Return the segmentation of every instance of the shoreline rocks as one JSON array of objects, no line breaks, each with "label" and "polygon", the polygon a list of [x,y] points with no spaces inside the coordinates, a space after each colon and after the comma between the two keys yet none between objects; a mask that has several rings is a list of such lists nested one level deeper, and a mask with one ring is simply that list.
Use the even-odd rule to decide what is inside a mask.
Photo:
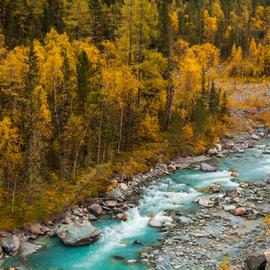
[{"label": "shoreline rocks", "polygon": [[[198,169],[208,172],[214,172],[218,169],[204,162],[213,156],[223,158],[226,153],[243,153],[245,149],[253,147],[256,140],[254,135],[264,137],[256,131],[240,135],[232,139],[231,137],[225,138],[218,144],[214,145],[212,151],[208,151],[208,156],[204,155],[193,157],[179,157],[167,164],[156,164],[149,172],[136,174],[130,179],[114,179],[114,189],[104,194],[102,198],[94,199],[90,199],[83,204],[68,211],[54,220],[33,225],[25,231],[23,229],[23,233],[28,241],[29,238],[35,238],[41,235],[45,235],[52,236],[57,234],[58,228],[64,225],[70,228],[75,224],[79,224],[98,219],[101,215],[110,215],[125,222],[127,218],[124,212],[133,205],[131,203],[134,199],[135,205],[142,184],[148,181],[161,176],[169,174],[177,170],[188,168],[194,163],[201,164]],[[238,190],[231,191],[231,193],[222,194],[217,186],[211,189],[212,193],[217,193],[219,196],[201,199],[201,204],[206,211],[216,207],[220,207],[229,213],[233,213],[237,208],[246,207],[247,211],[245,219],[258,214],[255,209],[246,206],[239,194]],[[161,227],[165,225],[170,228],[176,225],[169,221],[163,223]],[[92,240],[87,239],[86,242],[96,241],[99,235],[96,231]],[[186,217],[190,222],[187,224],[193,224],[195,220],[191,217]],[[69,230],[64,230],[62,237],[66,238]],[[239,183],[244,188],[248,188],[247,183]],[[205,219],[201,217],[201,224],[204,224]],[[220,201],[223,201],[224,206],[220,205]],[[204,235],[199,232],[194,235]],[[84,244],[84,240],[82,240],[79,244]]]},{"label": "shoreline rocks", "polygon": [[19,251],[20,246],[20,242],[19,238],[15,235],[10,233],[4,233],[2,237],[2,245],[3,251],[7,254],[11,256],[17,255]]},{"label": "shoreline rocks", "polygon": [[77,247],[91,244],[99,239],[100,233],[98,229],[93,226],[92,226],[90,222],[86,222],[82,224],[75,224],[63,225],[58,228],[57,232],[57,236],[61,239],[63,243],[69,246]]},{"label": "shoreline rocks", "polygon": [[206,163],[201,163],[200,167],[201,171],[206,172],[215,172],[218,170],[216,168]]},{"label": "shoreline rocks", "polygon": [[171,227],[173,226],[172,222],[173,224],[173,219],[171,217],[167,216],[156,215],[156,216],[150,219],[148,223],[149,226],[157,228],[167,227]]}]

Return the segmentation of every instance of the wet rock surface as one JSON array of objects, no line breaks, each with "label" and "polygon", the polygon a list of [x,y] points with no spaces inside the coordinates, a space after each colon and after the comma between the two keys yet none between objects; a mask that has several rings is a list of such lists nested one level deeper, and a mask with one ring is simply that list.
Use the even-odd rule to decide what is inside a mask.
[{"label": "wet rock surface", "polygon": [[57,231],[57,236],[62,240],[65,245],[76,247],[81,246],[88,245],[98,240],[100,235],[100,233],[98,229],[93,226],[88,222],[81,224],[75,224],[64,225],[60,226],[58,230]]},{"label": "wet rock surface", "polygon": [[16,255],[19,251],[20,246],[20,242],[19,238],[15,235],[10,233],[4,233],[2,237],[2,246],[3,250],[7,253],[6,254],[13,256]]}]

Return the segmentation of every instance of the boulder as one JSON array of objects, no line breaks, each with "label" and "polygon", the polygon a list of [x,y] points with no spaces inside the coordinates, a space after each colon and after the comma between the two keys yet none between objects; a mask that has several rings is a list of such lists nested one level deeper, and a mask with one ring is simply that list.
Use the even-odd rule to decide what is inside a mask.
[{"label": "boulder", "polygon": [[239,173],[236,171],[232,171],[231,174],[232,177],[239,177]]},{"label": "boulder", "polygon": [[108,198],[114,199],[116,200],[121,199],[125,200],[126,199],[126,195],[124,191],[120,188],[116,188],[110,191],[105,193],[105,197]]},{"label": "boulder", "polygon": [[200,206],[202,206],[208,208],[214,207],[214,206],[216,203],[216,199],[214,197],[210,196],[206,196],[199,198],[198,202]]},{"label": "boulder", "polygon": [[18,237],[17,236],[10,233],[5,233],[2,238],[2,245],[3,249],[7,254],[12,256],[16,255],[19,251],[20,245],[20,241]]},{"label": "boulder", "polygon": [[118,219],[122,221],[127,221],[128,220],[128,216],[124,213],[119,213],[116,215],[117,219]]},{"label": "boulder", "polygon": [[101,215],[103,210],[102,211],[102,207],[98,204],[93,204],[89,207],[89,211],[94,215],[97,216]]},{"label": "boulder", "polygon": [[267,264],[266,265],[266,269],[264,270],[270,270],[270,249],[268,249],[268,250],[264,252],[264,256],[265,254]]},{"label": "boulder", "polygon": [[171,165],[167,165],[169,166],[167,167],[170,172],[176,171],[176,166],[172,164],[169,164]]},{"label": "boulder", "polygon": [[266,150],[262,152],[264,153],[262,154],[270,155],[270,150]]},{"label": "boulder", "polygon": [[260,253],[254,254],[246,258],[243,269],[246,270],[258,270],[265,269],[269,268],[270,256],[270,250],[267,250],[267,251]]},{"label": "boulder", "polygon": [[99,219],[95,216],[91,214],[90,215],[89,213],[88,218],[90,221],[95,221]]},{"label": "boulder", "polygon": [[33,224],[30,226],[30,230],[32,234],[41,235],[45,233],[42,231],[42,227],[41,224],[40,224],[36,223],[38,224]]},{"label": "boulder", "polygon": [[210,185],[211,192],[214,193],[219,193],[221,190],[221,185],[217,184],[218,183],[214,183]]},{"label": "boulder", "polygon": [[148,223],[149,226],[157,228],[161,228],[162,227],[166,224],[166,228],[167,227],[172,224],[173,220],[171,217],[159,215],[156,215],[156,216],[150,219]]},{"label": "boulder", "polygon": [[67,224],[72,224],[73,222],[70,217],[66,216],[63,220],[62,223]]},{"label": "boulder", "polygon": [[217,154],[218,154],[218,150],[215,148],[213,148],[209,150],[208,153],[209,156],[213,156]]},{"label": "boulder", "polygon": [[123,191],[127,191],[129,189],[127,185],[128,184],[122,183],[120,183],[120,187]]},{"label": "boulder", "polygon": [[234,198],[238,197],[238,193],[237,189],[231,189],[226,191],[226,196],[230,198]]},{"label": "boulder", "polygon": [[62,225],[57,231],[57,235],[63,242],[65,244],[69,246],[73,246],[76,247],[81,246],[88,245],[98,240],[100,235],[100,233],[98,229],[93,226],[88,222],[86,222],[82,224],[76,224]]},{"label": "boulder", "polygon": [[215,144],[215,147],[219,153],[220,152],[222,151],[222,145],[220,144]]},{"label": "boulder", "polygon": [[202,163],[200,166],[201,171],[206,172],[215,172],[218,170],[216,168],[206,163]]},{"label": "boulder", "polygon": [[236,209],[236,206],[234,205],[223,205],[223,209],[226,211],[232,211]]},{"label": "boulder", "polygon": [[51,230],[49,227],[45,226],[43,227],[42,228],[42,232],[46,234],[48,234]]},{"label": "boulder", "polygon": [[41,245],[37,245],[32,243],[26,242],[21,242],[20,246],[19,255],[23,257],[29,256],[30,255],[40,250],[42,247]]},{"label": "boulder", "polygon": [[241,216],[245,215],[247,211],[244,207],[239,207],[241,208],[236,208],[234,211],[234,215],[237,216]]},{"label": "boulder", "polygon": [[119,203],[115,200],[107,200],[109,201],[105,201],[104,204],[105,206],[112,207],[116,207],[118,204]]},{"label": "boulder", "polygon": [[225,143],[225,148],[227,149],[231,149],[235,147],[235,143],[233,141],[229,141]]},{"label": "boulder", "polygon": [[258,135],[254,134],[252,134],[251,137],[253,140],[260,140],[260,137]]}]

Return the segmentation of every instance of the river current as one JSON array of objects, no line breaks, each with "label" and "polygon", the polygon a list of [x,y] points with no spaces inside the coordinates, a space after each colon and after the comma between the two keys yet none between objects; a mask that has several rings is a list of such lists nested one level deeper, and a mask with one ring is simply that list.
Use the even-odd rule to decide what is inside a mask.
[{"label": "river current", "polygon": [[[139,201],[139,206],[127,211],[128,221],[122,222],[110,219],[103,219],[93,223],[93,225],[99,227],[102,233],[101,239],[92,245],[78,248],[73,248],[63,245],[57,238],[45,239],[40,238],[36,242],[41,244],[46,248],[38,253],[30,256],[23,260],[19,258],[12,258],[4,264],[5,269],[11,265],[17,265],[29,270],[92,270],[144,270],[148,268],[143,263],[131,264],[126,263],[129,260],[136,260],[140,258],[140,252],[149,245],[153,245],[160,244],[165,235],[158,229],[148,226],[149,218],[155,215],[163,215],[166,210],[178,211],[184,217],[199,209],[197,205],[193,203],[193,200],[203,195],[202,191],[214,183],[219,183],[223,189],[238,187],[238,185],[231,176],[231,170],[235,169],[239,171],[241,181],[256,181],[263,180],[270,175],[270,156],[262,152],[270,148],[270,143],[268,142],[264,145],[260,145],[243,153],[228,154],[224,159],[213,158],[209,163],[218,167],[218,171],[214,173],[205,173],[200,171],[188,169],[176,172],[170,175],[159,178],[154,181],[147,186],[142,188],[142,195]],[[134,244],[135,241],[144,243],[145,246]],[[119,258],[125,258],[126,260],[119,260]]]}]

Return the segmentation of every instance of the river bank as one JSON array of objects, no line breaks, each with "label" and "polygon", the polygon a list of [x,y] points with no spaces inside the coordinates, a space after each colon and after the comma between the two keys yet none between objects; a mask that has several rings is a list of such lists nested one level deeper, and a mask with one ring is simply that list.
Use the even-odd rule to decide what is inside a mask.
[{"label": "river bank", "polygon": [[[228,260],[226,269],[237,270],[245,269],[250,270],[269,269],[270,266],[269,261],[270,237],[269,232],[270,226],[269,222],[270,204],[270,178],[268,177],[254,183],[237,179],[239,175],[237,171],[233,169],[235,188],[227,190],[222,190],[220,185],[214,183],[208,191],[208,194],[194,201],[201,206],[199,211],[186,216],[179,213],[173,213],[172,217],[175,220],[174,227],[169,230],[165,239],[160,247],[151,249],[147,253],[142,254],[142,258],[148,259],[150,268],[153,264],[155,269],[159,270],[172,269],[197,270],[210,269],[219,269],[223,262]],[[244,153],[248,141],[249,147],[253,147],[247,139],[245,135],[234,138],[237,145],[242,147],[237,152]],[[252,140],[259,140],[258,134],[248,134]],[[261,145],[262,154],[269,155],[269,150],[263,150],[266,145]]]},{"label": "river bank", "polygon": [[[117,188],[112,191],[105,194],[102,199],[94,200],[89,200],[83,205],[77,207],[67,212],[55,220],[40,224],[35,224],[25,230],[16,231],[12,233],[22,242],[34,239],[41,235],[45,235],[52,236],[56,234],[59,225],[79,224],[90,221],[93,221],[100,217],[107,216],[124,220],[128,218],[126,215],[126,210],[136,206],[142,185],[150,181],[163,175],[168,175],[178,170],[193,167],[194,169],[193,163],[200,163],[212,157],[209,156],[216,156],[220,158],[227,153],[242,153],[246,149],[254,147],[254,146],[260,138],[267,137],[263,130],[259,130],[233,138],[232,137],[223,139],[222,145],[216,145],[215,148],[211,149],[208,156],[192,157],[185,158],[179,157],[168,164],[158,164],[147,173],[136,175],[128,182],[119,181],[117,184]],[[165,229],[167,230],[170,226],[167,224]]]}]

